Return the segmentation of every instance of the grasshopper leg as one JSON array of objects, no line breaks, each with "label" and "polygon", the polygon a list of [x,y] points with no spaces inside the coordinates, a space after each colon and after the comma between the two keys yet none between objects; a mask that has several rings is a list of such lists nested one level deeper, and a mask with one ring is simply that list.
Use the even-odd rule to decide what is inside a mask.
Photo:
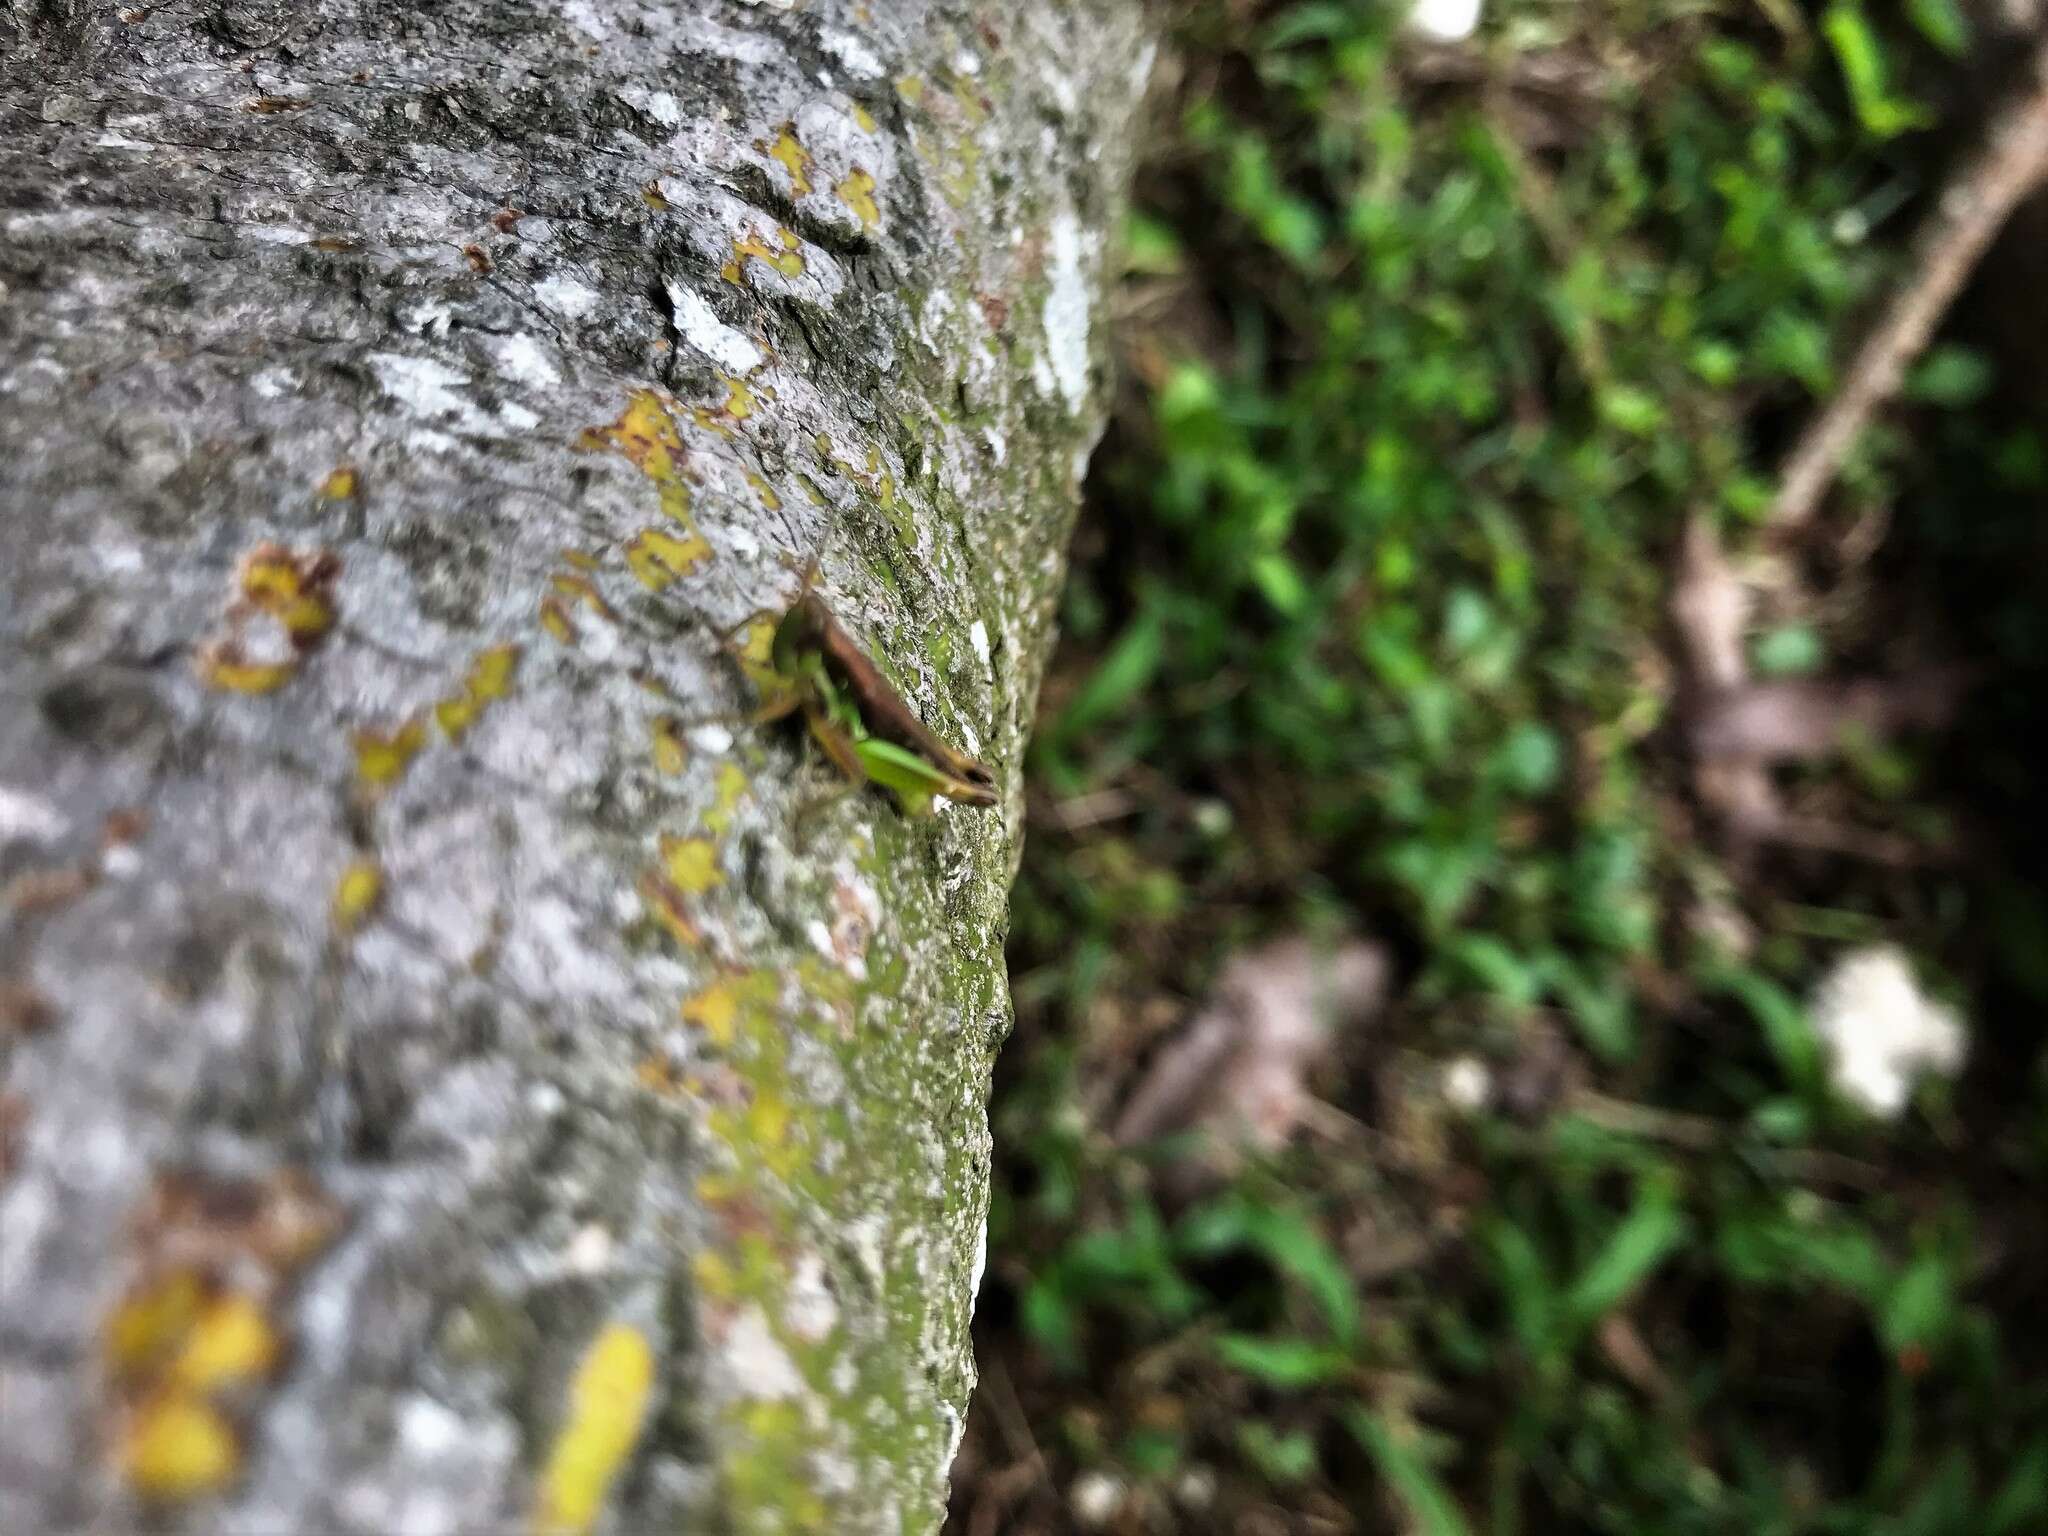
[{"label": "grasshopper leg", "polygon": [[852,785],[857,787],[865,782],[867,776],[851,736],[843,729],[829,720],[820,708],[806,708],[806,721],[811,733],[827,756],[841,771]]}]

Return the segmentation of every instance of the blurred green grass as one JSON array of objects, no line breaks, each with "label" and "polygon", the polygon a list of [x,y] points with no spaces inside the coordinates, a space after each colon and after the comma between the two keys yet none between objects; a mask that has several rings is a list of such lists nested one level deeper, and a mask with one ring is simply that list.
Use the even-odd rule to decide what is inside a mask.
[{"label": "blurred green grass", "polygon": [[[1117,1480],[1120,1529],[1995,1533],[2048,1530],[2048,1387],[2034,1285],[2048,1109],[2031,1030],[1988,1031],[1990,1098],[1932,1081],[1899,1123],[1869,1122],[1830,1097],[1801,997],[1845,941],[1898,940],[1959,997],[2038,1008],[2048,919],[2023,870],[1879,869],[1827,858],[1724,859],[1689,791],[1665,607],[1680,528],[1701,516],[1737,554],[1759,550],[1773,467],[1907,259],[1906,237],[1985,87],[1972,24],[1952,0],[1835,3],[1496,3],[1472,45],[1419,51],[1389,5],[1197,3],[1178,16],[1173,115],[1124,247],[1128,399],[1097,463],[1032,768],[1036,821],[1018,890],[1011,952],[1019,1017],[994,1106],[1000,1168],[980,1348],[1028,1423],[978,1407],[955,1525],[987,1519],[974,1480],[1031,1451],[1037,1472],[992,1507],[1018,1532],[1083,1526],[1062,1490],[1089,1471]],[[1750,655],[1759,676],[1825,675],[1898,663],[1945,600],[1949,638],[2021,679],[2040,676],[2040,609],[1986,551],[2029,549],[2044,455],[1980,350],[1939,343],[1845,469],[1829,517],[1895,520],[1886,561],[1841,577],[1840,599],[1763,626]],[[1400,958],[1401,1001],[1322,1088],[1358,1129],[1349,1145],[1302,1144],[1186,1208],[1162,1200],[1148,1162],[1107,1149],[1103,1096],[1242,947],[1272,933],[1345,927],[1376,935]],[[1938,834],[1963,797],[2024,814],[2027,762],[2009,733],[1958,776],[1937,744],[1894,743],[1802,772],[1840,816]],[[1451,1115],[1405,1104],[1394,1065],[1476,1052],[1506,1076],[1556,1037],[1586,1083],[1636,1117]]]}]

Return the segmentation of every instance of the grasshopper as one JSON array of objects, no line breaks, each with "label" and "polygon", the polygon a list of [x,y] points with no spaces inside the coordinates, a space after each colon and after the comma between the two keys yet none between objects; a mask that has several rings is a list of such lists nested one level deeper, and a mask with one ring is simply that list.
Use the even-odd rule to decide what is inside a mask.
[{"label": "grasshopper", "polygon": [[[988,767],[945,742],[924,725],[813,589],[818,566],[814,560],[805,572],[799,596],[776,620],[764,664],[743,665],[768,698],[750,718],[761,724],[801,711],[811,736],[853,785],[873,783],[893,794],[907,816],[929,815],[935,796],[982,807],[998,803],[993,778]],[[773,612],[767,609],[743,621],[736,631],[750,627]]]}]

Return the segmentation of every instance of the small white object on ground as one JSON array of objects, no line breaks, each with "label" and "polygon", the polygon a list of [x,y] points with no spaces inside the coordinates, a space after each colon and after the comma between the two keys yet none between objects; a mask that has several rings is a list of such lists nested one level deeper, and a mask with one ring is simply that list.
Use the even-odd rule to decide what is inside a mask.
[{"label": "small white object on ground", "polygon": [[1076,1522],[1085,1528],[1096,1529],[1105,1526],[1116,1514],[1123,1500],[1124,1489],[1120,1479],[1104,1471],[1092,1470],[1081,1474],[1071,1485],[1069,1497],[1070,1507]]},{"label": "small white object on ground", "polygon": [[1929,1071],[1950,1075],[1961,1065],[1965,1052],[1964,1026],[1956,1010],[1927,996],[1921,989],[1904,954],[1894,946],[1863,947],[1844,955],[1818,984],[1809,1006],[1813,1025],[1828,1055],[1830,1081],[1836,1092],[1878,1117],[1895,1118],[1907,1104],[1915,1079]]},{"label": "small white object on ground", "polygon": [[1475,1055],[1467,1054],[1453,1059],[1444,1065],[1441,1086],[1444,1099],[1455,1108],[1470,1113],[1483,1109],[1490,1100],[1493,1086],[1491,1073],[1485,1063]]},{"label": "small white object on ground", "polygon": [[1482,0],[1416,0],[1409,13],[1407,25],[1410,30],[1432,39],[1447,42],[1460,41],[1471,36],[1477,27],[1482,12]]}]

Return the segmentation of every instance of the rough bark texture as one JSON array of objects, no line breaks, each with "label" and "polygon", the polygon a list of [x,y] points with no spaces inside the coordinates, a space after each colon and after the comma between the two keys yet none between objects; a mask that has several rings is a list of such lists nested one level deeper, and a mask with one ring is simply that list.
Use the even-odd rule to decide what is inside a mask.
[{"label": "rough bark texture", "polygon": [[[930,1530],[973,1380],[967,1324],[985,1235],[988,1069],[1009,1021],[1001,952],[1022,807],[1017,779],[1079,474],[1100,423],[1096,294],[1148,54],[1136,7],[1120,2],[718,4],[716,0],[188,0],[118,12],[78,0],[15,0],[0,18],[0,1526],[10,1531]],[[844,796],[796,729],[700,723],[753,702],[720,632],[790,597],[815,553],[828,597],[930,724],[995,766],[1005,805],[912,821],[875,793]]]}]

